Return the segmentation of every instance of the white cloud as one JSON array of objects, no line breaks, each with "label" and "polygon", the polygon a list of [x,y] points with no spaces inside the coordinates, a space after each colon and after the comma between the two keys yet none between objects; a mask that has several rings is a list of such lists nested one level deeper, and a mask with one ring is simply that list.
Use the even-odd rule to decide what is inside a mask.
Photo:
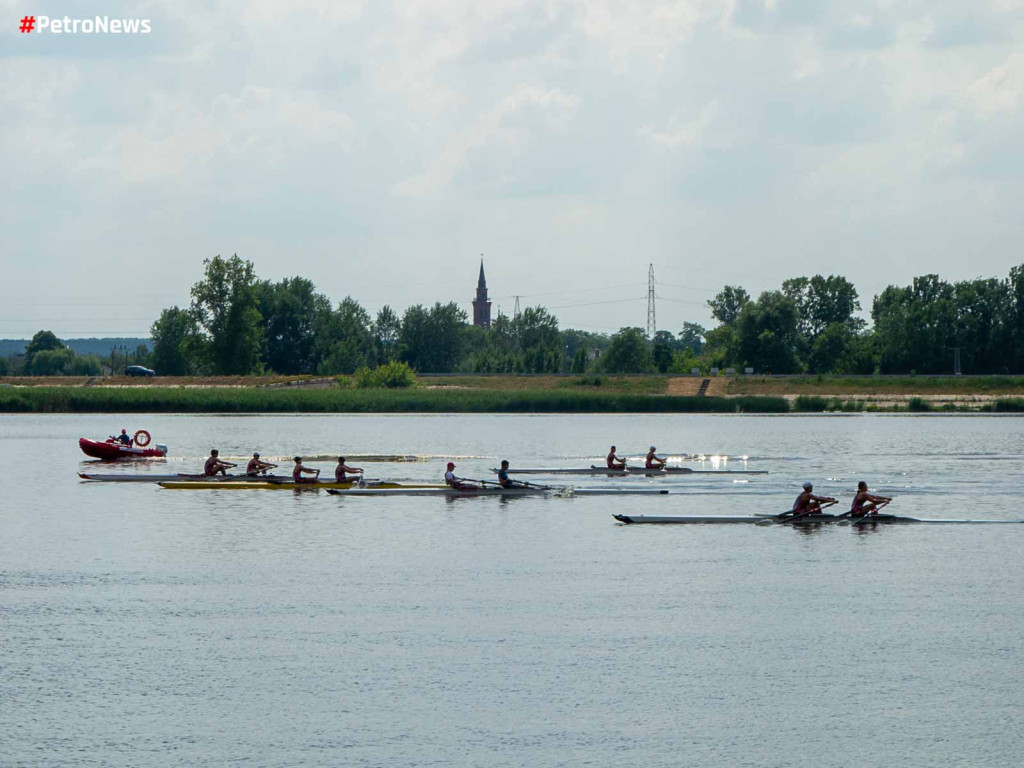
[{"label": "white cloud", "polygon": [[[205,255],[236,252],[256,259],[268,277],[307,273],[329,294],[377,297],[381,262],[395,270],[387,298],[393,305],[465,298],[445,280],[436,289],[400,276],[471,261],[481,251],[525,265],[517,272],[492,268],[496,289],[518,293],[557,257],[563,271],[589,275],[626,269],[623,255],[644,252],[657,262],[690,252],[686,268],[740,273],[753,294],[807,270],[845,272],[852,281],[904,280],[918,272],[964,270],[963,245],[980,236],[977,221],[985,221],[985,249],[972,260],[971,273],[1003,273],[1024,233],[1016,203],[1024,193],[1021,153],[1024,16],[1023,0],[912,3],[799,0],[658,0],[641,4],[610,0],[417,0],[410,2],[196,3],[115,3],[103,13],[154,17],[152,40],[48,39],[0,29],[0,170],[11,193],[0,202],[0,252],[14,256],[11,279],[33,291],[75,296],[85,282],[76,264],[86,264],[113,292],[154,294],[179,283],[185,293]],[[567,312],[564,322],[604,325],[599,309]],[[62,12],[96,13],[88,3],[69,0]],[[9,20],[25,11],[11,0],[0,0]],[[0,337],[14,315],[0,312]],[[675,303],[663,311],[692,312]]]}]

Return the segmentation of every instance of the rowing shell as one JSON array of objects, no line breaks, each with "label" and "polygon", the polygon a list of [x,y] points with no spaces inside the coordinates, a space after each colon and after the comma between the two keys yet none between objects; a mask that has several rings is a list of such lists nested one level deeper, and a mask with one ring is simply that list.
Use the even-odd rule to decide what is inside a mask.
[{"label": "rowing shell", "polygon": [[[802,516],[794,520],[790,518],[779,518],[773,515],[741,516],[706,515],[684,516],[640,516],[615,514],[614,519],[626,524],[742,524],[772,523],[785,524],[815,524],[844,522],[851,522],[849,517],[824,514]],[[1024,523],[1024,520],[980,520],[958,519],[929,519],[883,514],[866,519],[856,518],[851,521],[858,525],[864,525],[877,523],[890,524],[995,524]]]},{"label": "rowing shell", "polygon": [[107,474],[93,473],[78,473],[80,478],[84,480],[106,482],[145,482],[149,483],[183,481],[201,482],[261,481],[266,477],[269,482],[271,478],[286,482],[291,482],[291,477],[269,475],[265,476],[249,475],[223,475],[208,476],[204,474],[188,474],[184,473],[172,474],[141,473],[133,474],[111,473]]},{"label": "rowing shell", "polygon": [[601,495],[668,495],[670,491],[655,489],[630,489],[608,488],[607,489],[527,487],[504,488],[491,486],[463,490],[447,487],[416,488],[409,486],[398,488],[369,488],[353,487],[348,490],[327,490],[330,494],[338,496],[394,496],[398,495],[415,496],[477,497],[486,496],[499,497],[522,496],[542,496],[548,494],[568,496]]},{"label": "rowing shell", "polygon": [[[589,468],[524,468],[507,470],[509,474],[568,475],[594,475],[623,476],[634,475],[657,476],[681,474],[738,475],[768,474],[766,470],[697,470],[686,467],[669,467],[662,469],[650,469],[643,467],[628,467],[623,470],[614,470],[591,465]],[[498,468],[491,468],[491,472],[498,473]]]},{"label": "rowing shell", "polygon": [[[308,490],[331,489],[348,489],[360,486],[353,482],[347,483],[325,482],[295,484],[293,481],[285,482],[245,482],[233,481],[225,482],[203,481],[195,482],[166,481],[157,483],[163,488],[177,490]],[[368,484],[368,488],[397,489],[443,489],[447,487],[439,484],[413,484],[405,485],[398,483],[374,481]]]}]

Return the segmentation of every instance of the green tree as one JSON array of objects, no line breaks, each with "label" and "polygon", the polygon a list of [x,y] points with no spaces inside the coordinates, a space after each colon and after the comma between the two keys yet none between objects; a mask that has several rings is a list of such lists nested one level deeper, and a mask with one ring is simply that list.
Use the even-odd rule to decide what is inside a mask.
[{"label": "green tree", "polygon": [[102,364],[98,356],[94,354],[86,354],[84,355],[73,355],[69,361],[65,364],[63,371],[64,375],[75,376],[96,376],[101,374],[102,370]]},{"label": "green tree", "polygon": [[245,375],[260,372],[264,333],[263,318],[259,312],[257,281],[252,263],[234,255],[228,260],[219,256],[204,261],[204,279],[193,285],[191,310],[199,325],[203,338],[202,349],[213,372],[222,375]]},{"label": "green tree", "polygon": [[152,325],[150,335],[154,345],[151,361],[153,369],[160,375],[173,376],[184,376],[195,372],[191,359],[198,342],[198,327],[194,317],[190,312],[175,306],[162,311],[160,316]]},{"label": "green tree", "polygon": [[59,350],[66,347],[51,331],[45,330],[39,330],[32,338],[27,346],[25,354],[25,369],[31,374],[33,361],[36,355],[41,352]]},{"label": "green tree", "polygon": [[758,372],[782,374],[799,372],[799,363],[796,353],[798,338],[798,312],[795,302],[778,291],[763,292],[757,301],[746,304],[736,322],[739,361],[742,365],[751,366]]},{"label": "green tree", "polygon": [[276,283],[265,281],[258,285],[258,306],[260,314],[265,320],[265,363],[271,370],[283,374],[306,374],[315,372],[320,359],[317,350],[315,332],[321,319],[332,311],[330,300],[324,295],[317,292],[313,283],[305,277],[291,277]]},{"label": "green tree", "polygon": [[855,332],[863,327],[864,321],[853,314],[861,309],[856,288],[842,276],[832,275],[826,278],[820,275],[816,275],[809,279],[804,277],[785,280],[781,292],[795,303],[798,313],[798,332],[802,338],[804,351],[811,347],[819,335],[832,325],[843,324]]},{"label": "green tree", "polygon": [[706,329],[701,325],[689,322],[684,322],[683,327],[679,334],[678,340],[679,348],[685,348],[690,350],[693,355],[699,355],[703,352],[705,334],[707,333]]},{"label": "green tree", "polygon": [[25,367],[30,376],[54,376],[63,375],[74,359],[75,353],[69,348],[63,347],[57,348],[44,349],[36,352],[32,357],[31,363]]},{"label": "green tree", "polygon": [[646,373],[653,372],[655,368],[650,345],[643,330],[635,327],[623,328],[612,337],[611,343],[599,360],[601,370],[611,373]]},{"label": "green tree", "polygon": [[733,325],[739,317],[741,311],[750,301],[750,297],[747,291],[741,287],[726,285],[715,297],[707,302],[715,318],[724,325]]},{"label": "green tree", "polygon": [[390,306],[386,305],[378,311],[372,327],[372,332],[377,351],[377,357],[383,364],[397,359],[400,353],[400,348],[399,344],[401,327],[401,320]]},{"label": "green tree", "polygon": [[948,373],[952,371],[952,355],[950,348],[956,345],[956,312],[954,287],[933,274],[915,278],[909,287],[888,286],[874,301],[872,311],[874,330],[879,359],[879,370],[883,373],[907,373],[912,370],[922,373]]},{"label": "green tree", "polygon": [[570,368],[570,372],[576,374],[581,374],[586,372],[589,362],[587,350],[581,347],[582,348],[577,349],[573,357]]},{"label": "green tree", "polygon": [[410,306],[403,316],[400,335],[403,357],[417,372],[452,372],[460,361],[467,315],[456,303],[443,304],[437,303],[429,311],[421,305]]},{"label": "green tree", "polygon": [[354,299],[346,296],[335,311],[321,316],[317,329],[317,344],[322,357],[318,370],[323,374],[350,374],[365,366],[375,365],[376,361],[376,352],[369,313]]}]

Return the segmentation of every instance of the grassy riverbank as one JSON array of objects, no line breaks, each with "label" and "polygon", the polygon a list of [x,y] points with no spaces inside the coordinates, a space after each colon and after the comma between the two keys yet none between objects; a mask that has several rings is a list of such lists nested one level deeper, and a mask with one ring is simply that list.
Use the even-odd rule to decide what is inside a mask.
[{"label": "grassy riverbank", "polygon": [[0,388],[0,412],[181,412],[258,413],[262,412],[357,413],[449,412],[514,413],[539,412],[584,413],[592,412],[627,413],[634,412],[783,413],[790,410],[786,399],[754,396],[734,398],[657,396],[611,392],[548,390],[520,390],[510,391],[418,388],[401,390],[363,389],[175,388],[145,387],[42,387]]},{"label": "grassy riverbank", "polygon": [[997,376],[977,377],[823,377],[819,376],[711,378],[703,396],[697,397],[703,377],[644,376],[419,376],[416,386],[406,389],[359,389],[352,377],[325,378],[299,377],[232,377],[129,379],[120,378],[10,379],[0,382],[0,412],[358,412],[514,412],[610,413],[649,412],[774,413],[797,412],[937,412],[1024,412],[1024,377]]}]

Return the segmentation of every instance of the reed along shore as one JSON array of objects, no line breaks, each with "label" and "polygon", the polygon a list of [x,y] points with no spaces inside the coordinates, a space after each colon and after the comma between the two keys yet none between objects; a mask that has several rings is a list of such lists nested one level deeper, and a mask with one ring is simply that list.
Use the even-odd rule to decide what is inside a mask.
[{"label": "reed along shore", "polygon": [[525,390],[367,389],[326,389],[320,390],[256,388],[64,387],[0,387],[0,412],[69,413],[160,413],[405,413],[409,412],[524,413],[649,413],[653,412],[694,413],[787,413],[790,409],[788,401],[781,397],[746,396],[729,398],[540,390]]}]

